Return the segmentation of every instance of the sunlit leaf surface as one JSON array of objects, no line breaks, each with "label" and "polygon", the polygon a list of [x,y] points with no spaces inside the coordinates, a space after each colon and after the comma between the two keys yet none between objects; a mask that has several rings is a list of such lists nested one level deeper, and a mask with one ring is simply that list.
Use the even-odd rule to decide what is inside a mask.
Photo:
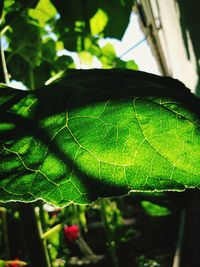
[{"label": "sunlit leaf surface", "polygon": [[58,82],[41,89],[31,92],[5,88],[0,88],[0,169],[1,173],[0,188],[0,201],[14,200],[31,201],[41,198],[46,201],[58,205],[65,205],[71,202],[78,203],[88,203],[100,197],[124,194],[132,190],[138,191],[171,190],[183,190],[187,187],[200,187],[200,142],[199,99],[195,98],[184,85],[170,78],[163,78],[146,73],[123,70],[102,70],[78,71],[68,71],[65,77]]},{"label": "sunlit leaf surface", "polygon": [[30,16],[38,21],[40,26],[43,27],[44,27],[47,21],[48,21],[55,16],[57,12],[55,8],[51,3],[51,1],[47,0],[40,0],[35,8],[36,9],[31,9],[29,10],[29,14]]}]

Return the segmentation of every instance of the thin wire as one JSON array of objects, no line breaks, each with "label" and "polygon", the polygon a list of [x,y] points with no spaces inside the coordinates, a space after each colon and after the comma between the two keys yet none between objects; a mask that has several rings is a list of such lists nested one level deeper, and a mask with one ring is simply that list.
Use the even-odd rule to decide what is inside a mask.
[{"label": "thin wire", "polygon": [[119,57],[120,59],[130,52],[131,51],[137,47],[144,42],[147,38],[146,35],[145,37],[131,47],[125,52],[120,56]]}]

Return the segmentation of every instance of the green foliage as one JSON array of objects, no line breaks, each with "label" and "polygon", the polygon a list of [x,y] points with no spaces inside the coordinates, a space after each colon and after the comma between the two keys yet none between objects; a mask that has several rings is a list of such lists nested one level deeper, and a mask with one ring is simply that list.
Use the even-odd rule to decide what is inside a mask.
[{"label": "green foliage", "polygon": [[[21,81],[25,84],[30,88],[32,87],[32,78],[30,78],[34,69],[40,64],[41,55],[42,41],[39,28],[31,20],[29,21],[27,17],[18,17],[12,27],[7,32],[7,40],[9,43],[9,49],[6,58],[7,64],[10,71],[15,79]],[[27,74],[22,76],[22,73],[26,73]],[[20,35],[18,34],[20,30]]]},{"label": "green foliage", "polygon": [[100,197],[125,194],[131,191],[144,191],[183,190],[188,187],[200,187],[199,161],[200,157],[199,118],[199,100],[188,91],[181,83],[169,78],[163,78],[149,74],[125,70],[92,70],[90,71],[70,71],[58,82],[42,89],[31,92],[2,88],[0,92],[1,115],[0,130],[1,145],[0,150],[0,166],[1,172],[0,191],[1,201],[17,200],[26,201],[32,201],[40,198],[51,203],[62,206],[72,202],[77,203],[88,203]]},{"label": "green foliage", "polygon": [[35,19],[39,22],[39,26],[42,27],[44,27],[48,21],[56,16],[57,12],[54,6],[52,5],[50,0],[40,0],[35,8],[35,9],[30,8],[29,13],[30,17],[34,18]]},{"label": "green foliage", "polygon": [[167,208],[153,203],[149,201],[142,201],[141,204],[146,213],[151,216],[166,216],[170,214],[170,210]]},{"label": "green foliage", "polygon": [[94,35],[100,34],[102,31],[103,33],[103,31],[109,20],[107,15],[102,9],[98,9],[96,13],[90,20],[90,26],[91,34]]},{"label": "green foliage", "polygon": [[116,68],[120,68],[136,70],[139,68],[133,60],[130,60],[126,62],[122,61],[121,59],[117,57],[115,50],[112,44],[108,43],[97,52],[96,51],[96,56],[99,58],[102,63],[102,67],[105,69]]},{"label": "green foliage", "polygon": [[[123,1],[119,0],[112,0],[108,1],[100,0],[90,0],[86,1],[72,0],[63,2],[52,0],[57,9],[60,14],[59,22],[62,22],[61,27],[65,30],[66,36],[70,36],[70,34],[77,33],[76,37],[77,36],[81,36],[93,34],[98,34],[103,33],[104,37],[108,37],[121,39],[128,25],[131,9],[133,4],[133,0],[127,0]],[[77,27],[77,21],[81,27]],[[72,33],[67,32],[68,28]],[[116,21],[116,17],[118,18]]]},{"label": "green foliage", "polygon": [[160,267],[161,265],[155,260],[149,259],[144,255],[141,256],[137,259],[138,267],[145,267],[143,266],[148,267]]},{"label": "green foliage", "polygon": [[[1,34],[5,33],[6,40],[8,47],[6,50],[6,61],[10,78],[15,80],[20,81],[30,89],[34,89],[43,86],[45,82],[54,76],[63,73],[65,70],[76,67],[71,57],[62,54],[67,50],[76,52],[79,58],[81,63],[91,67],[93,58],[96,57],[101,61],[103,68],[114,68],[118,67],[123,68],[138,69],[134,61],[124,62],[118,58],[112,46],[100,48],[98,41],[102,37],[113,37],[122,38],[128,23],[132,5],[132,1],[120,1],[110,2],[92,0],[86,1],[77,0],[61,2],[60,1],[40,0],[18,1],[4,0],[3,22],[1,29]],[[117,26],[115,16],[118,16],[119,21]]]}]

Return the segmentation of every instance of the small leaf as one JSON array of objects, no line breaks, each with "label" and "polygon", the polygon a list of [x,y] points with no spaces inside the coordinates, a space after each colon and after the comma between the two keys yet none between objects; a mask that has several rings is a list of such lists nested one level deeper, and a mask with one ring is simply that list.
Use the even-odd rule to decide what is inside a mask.
[{"label": "small leaf", "polygon": [[115,59],[115,64],[116,68],[123,68],[127,69],[138,70],[138,66],[135,62],[134,60],[124,61],[118,58]]},{"label": "small leaf", "polygon": [[143,208],[147,215],[157,217],[162,216],[166,216],[170,214],[170,210],[166,207],[155,204],[149,201],[142,201],[141,204]]},{"label": "small leaf", "polygon": [[126,63],[126,67],[127,69],[138,70],[138,66],[135,62],[134,60],[130,60],[125,62]]},{"label": "small leaf", "polygon": [[115,61],[117,57],[116,58],[116,53],[114,48],[112,44],[109,43],[107,44],[101,48],[101,52],[99,56],[98,57],[102,63],[102,67],[105,68],[111,68],[115,65]]},{"label": "small leaf", "polygon": [[0,88],[0,168],[1,172],[0,189],[0,201],[18,200],[23,201],[33,201],[39,198],[51,203],[62,206],[72,202],[77,203],[88,203],[100,197],[111,196],[125,194],[131,191],[156,191],[175,190],[179,191],[189,187],[200,187],[200,141],[199,100],[193,95],[179,82],[170,78],[164,78],[146,73],[123,70],[99,70],[81,71],[76,70],[67,72],[65,77],[58,82],[33,92],[16,90],[9,88]]},{"label": "small leaf", "polygon": [[44,27],[47,22],[57,14],[57,11],[53,4],[52,4],[50,0],[40,0],[36,7],[34,9],[30,9],[29,12],[29,16],[35,19],[39,22],[40,27]]},{"label": "small leaf", "polygon": [[83,51],[79,53],[79,57],[80,57],[81,64],[85,64],[89,66],[93,65],[92,64],[92,61],[93,57],[91,53],[90,55],[90,53],[86,51]]},{"label": "small leaf", "polygon": [[98,9],[95,15],[90,19],[90,23],[91,33],[92,35],[96,35],[102,32],[103,32],[104,29],[109,20],[107,15],[102,9]]},{"label": "small leaf", "polygon": [[101,7],[104,12],[106,12],[109,19],[104,31],[105,37],[115,38],[119,39],[123,39],[122,38],[128,25],[132,7],[134,1],[132,0],[121,1],[121,0],[112,0],[108,1],[101,1]]}]

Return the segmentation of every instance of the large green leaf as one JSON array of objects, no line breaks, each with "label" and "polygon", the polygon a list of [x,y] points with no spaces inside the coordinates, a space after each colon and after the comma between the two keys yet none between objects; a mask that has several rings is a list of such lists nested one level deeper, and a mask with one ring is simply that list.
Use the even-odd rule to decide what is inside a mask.
[{"label": "large green leaf", "polygon": [[199,99],[195,98],[183,84],[170,78],[163,78],[146,73],[123,70],[99,70],[81,71],[75,70],[67,73],[65,77],[58,82],[33,92],[4,88],[0,89],[0,169],[1,173],[0,188],[0,201],[16,200],[27,201],[33,201],[39,198],[51,203],[62,206],[71,202],[78,203],[89,203],[99,197],[123,194],[133,191],[146,191],[183,190],[188,187],[200,187],[200,142]]}]

